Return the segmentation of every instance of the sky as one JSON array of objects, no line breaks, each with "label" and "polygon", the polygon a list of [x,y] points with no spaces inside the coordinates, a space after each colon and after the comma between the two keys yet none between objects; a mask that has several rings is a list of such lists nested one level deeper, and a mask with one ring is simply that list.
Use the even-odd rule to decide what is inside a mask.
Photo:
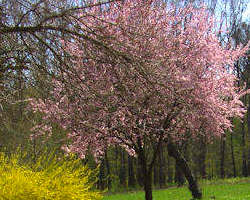
[{"label": "sky", "polygon": [[250,22],[250,2],[248,2],[247,7],[244,13],[243,14],[243,20],[246,21]]}]

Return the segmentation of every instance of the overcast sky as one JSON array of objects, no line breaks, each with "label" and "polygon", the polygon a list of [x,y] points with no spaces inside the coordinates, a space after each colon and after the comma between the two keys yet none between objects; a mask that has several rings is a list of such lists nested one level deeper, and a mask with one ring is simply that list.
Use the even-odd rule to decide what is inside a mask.
[{"label": "overcast sky", "polygon": [[250,22],[250,1],[247,5],[247,7],[244,13],[243,14],[243,20],[246,21]]}]

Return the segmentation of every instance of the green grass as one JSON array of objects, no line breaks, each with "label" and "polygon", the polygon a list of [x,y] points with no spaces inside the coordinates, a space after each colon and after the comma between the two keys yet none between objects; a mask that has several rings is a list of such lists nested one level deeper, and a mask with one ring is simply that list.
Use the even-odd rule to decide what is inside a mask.
[{"label": "green grass", "polygon": [[[223,181],[219,180],[215,182],[206,182],[202,184],[203,198],[205,200],[213,200],[211,199],[220,200],[250,200],[250,179],[230,179]],[[153,191],[153,200],[188,200],[192,199],[191,194],[186,186],[181,188],[171,188],[163,190],[157,190]],[[106,195],[103,200],[144,200],[144,192],[141,191],[137,192],[133,192],[117,194],[110,195]]]}]

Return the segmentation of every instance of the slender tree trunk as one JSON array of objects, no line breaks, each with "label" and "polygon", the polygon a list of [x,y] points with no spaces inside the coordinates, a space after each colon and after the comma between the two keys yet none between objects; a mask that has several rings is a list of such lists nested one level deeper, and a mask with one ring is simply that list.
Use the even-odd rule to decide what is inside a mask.
[{"label": "slender tree trunk", "polygon": [[169,155],[168,154],[167,161],[167,173],[168,177],[167,181],[168,183],[172,183],[173,181],[173,170],[171,164],[171,159]]},{"label": "slender tree trunk", "polygon": [[121,163],[119,176],[120,184],[125,187],[126,187],[126,166],[125,161],[126,163],[125,157],[125,153],[122,149],[121,151]]},{"label": "slender tree trunk", "polygon": [[37,155],[36,143],[36,139],[34,136],[33,141],[33,145],[32,143],[33,149],[33,162],[36,163]]},{"label": "slender tree trunk", "polygon": [[[176,160],[175,165],[175,184],[176,182],[178,187],[179,187],[183,186],[185,182],[185,178],[181,168],[180,167],[177,162]],[[184,144],[176,146],[181,154],[183,152],[187,153],[185,152],[186,148],[186,146],[187,145]],[[183,155],[183,156],[186,160],[185,155]]]},{"label": "slender tree trunk", "polygon": [[154,179],[154,186],[158,186],[159,184],[159,177],[160,175],[159,174],[158,165],[155,165],[154,167],[154,171],[153,175]]},{"label": "slender tree trunk", "polygon": [[242,137],[242,175],[245,177],[249,176],[248,175],[247,163],[246,150],[246,135],[244,126],[244,122],[241,123]]},{"label": "slender tree trunk", "polygon": [[206,137],[202,136],[200,136],[198,140],[192,145],[193,149],[192,148],[193,153],[192,155],[194,162],[194,172],[195,176],[197,179],[200,178],[205,179],[207,176],[206,167],[206,158],[207,152]]},{"label": "slender tree trunk", "polygon": [[[246,123],[245,118],[243,118],[243,122],[241,123],[242,139],[242,175],[245,177],[247,177],[249,172],[250,172],[248,168],[247,163],[246,140],[245,121]],[[247,111],[248,135],[249,135],[249,127],[250,121],[249,116],[250,104]],[[238,81],[238,86],[240,86],[240,78],[241,72],[240,74],[240,69],[239,64],[237,67]],[[247,103],[247,95],[245,95],[242,100],[245,106]],[[248,74],[249,74],[249,68],[250,66],[245,66],[245,68]],[[249,79],[247,82],[247,89],[249,89]],[[249,61],[248,64],[250,63]],[[238,64],[238,60],[237,63]]]},{"label": "slender tree trunk", "polygon": [[160,149],[159,158],[159,182],[160,188],[163,188],[166,184],[166,172],[165,167],[166,169],[166,164],[164,154],[164,150],[163,145]]},{"label": "slender tree trunk", "polygon": [[143,181],[145,194],[145,200],[152,200],[152,169],[148,168],[146,157],[145,158],[144,152],[140,152],[138,156],[138,157],[141,165],[143,177]]},{"label": "slender tree trunk", "polygon": [[142,169],[141,164],[139,160],[137,160],[137,168],[136,177],[138,184],[142,187],[144,185],[143,180]]},{"label": "slender tree trunk", "polygon": [[182,170],[176,160],[175,167],[175,184],[176,182],[178,187],[179,187],[183,186],[185,182],[184,175],[182,172]]},{"label": "slender tree trunk", "polygon": [[[23,117],[23,109],[24,107],[23,102],[24,98],[23,91],[23,73],[22,69],[20,69],[18,70],[19,86],[19,97],[18,97],[21,102],[19,105],[19,120],[21,121]],[[23,67],[20,62],[20,68]]]},{"label": "slender tree trunk", "polygon": [[135,178],[134,169],[134,161],[133,156],[132,158],[129,154],[128,156],[128,187],[135,187],[136,182]]},{"label": "slender tree trunk", "polygon": [[234,151],[233,138],[233,134],[231,131],[230,139],[231,153],[232,162],[233,168],[233,177],[236,177],[236,169],[235,162]]},{"label": "slender tree trunk", "polygon": [[242,157],[242,174],[245,178],[246,177],[248,176],[248,172],[247,161],[245,149],[244,150]]},{"label": "slender tree trunk", "polygon": [[[248,102],[249,104],[247,112],[247,118],[248,132],[248,140],[250,143],[250,95],[248,95]],[[248,175],[249,177],[250,173],[250,148],[248,150],[248,161],[247,165],[248,165],[247,169],[249,169],[247,171],[249,172]]]},{"label": "slender tree trunk", "polygon": [[199,164],[198,162],[200,177],[201,175],[202,179],[205,179],[207,175],[206,172],[206,156],[207,150],[206,141],[205,143],[204,138],[201,138],[200,141],[200,147],[199,151],[200,151],[198,160]]},{"label": "slender tree trunk", "polygon": [[152,200],[152,172],[151,172],[147,170],[145,175],[145,171],[144,173],[144,184],[145,196],[145,200]]},{"label": "slender tree trunk", "polygon": [[115,170],[116,174],[119,174],[118,162],[119,160],[119,150],[117,145],[116,145],[114,150],[115,152]]},{"label": "slender tree trunk", "polygon": [[225,136],[223,136],[222,135],[221,140],[220,149],[221,147],[220,152],[221,156],[220,165],[220,175],[223,180],[225,177],[225,170],[224,166],[225,162]]},{"label": "slender tree trunk", "polygon": [[107,171],[107,182],[108,190],[112,189],[111,188],[111,176],[110,178],[111,175],[110,170],[110,166],[108,158],[107,151],[105,151],[105,156],[104,154],[105,158],[105,162]]},{"label": "slender tree trunk", "polygon": [[98,182],[98,189],[100,190],[104,190],[105,189],[105,185],[104,181],[105,177],[105,166],[104,161],[105,163],[104,159],[102,159],[100,167],[99,177]]},{"label": "slender tree trunk", "polygon": [[160,137],[159,140],[155,145],[153,149],[153,153],[152,160],[148,160],[148,156],[147,156],[145,151],[142,146],[140,139],[138,139],[138,146],[139,146],[137,154],[138,154],[138,158],[140,162],[142,170],[144,187],[145,195],[145,200],[152,200],[152,173],[154,165],[159,153],[162,141]]},{"label": "slender tree trunk", "polygon": [[178,150],[176,146],[173,143],[169,142],[167,146],[168,151],[169,155],[175,158],[176,162],[181,169],[187,180],[189,184],[189,188],[191,192],[194,199],[200,199],[202,198],[202,194],[198,186],[197,182],[192,173],[189,166],[188,165],[186,161]]}]

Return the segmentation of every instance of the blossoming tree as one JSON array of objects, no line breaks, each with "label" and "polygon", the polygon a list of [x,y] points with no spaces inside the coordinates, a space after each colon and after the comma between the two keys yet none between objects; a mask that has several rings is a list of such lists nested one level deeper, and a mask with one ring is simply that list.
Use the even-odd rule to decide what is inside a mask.
[{"label": "blossoming tree", "polygon": [[41,132],[50,131],[49,123],[57,123],[66,130],[71,141],[70,145],[64,147],[67,151],[76,152],[83,158],[87,150],[91,150],[96,157],[102,156],[104,149],[111,145],[119,145],[125,148],[129,154],[137,156],[141,164],[144,177],[145,200],[152,200],[152,170],[161,145],[167,144],[169,155],[174,157],[189,182],[192,195],[196,198],[201,198],[201,193],[185,160],[178,151],[176,144],[191,138],[195,138],[202,134],[209,138],[223,135],[225,130],[231,129],[232,125],[230,119],[235,116],[242,117],[244,113],[244,108],[239,98],[245,93],[235,84],[236,79],[230,67],[239,56],[243,55],[244,49],[231,50],[227,48],[222,48],[214,31],[214,20],[209,18],[204,8],[196,9],[190,6],[182,9],[167,9],[161,1],[125,0],[126,1],[112,3],[105,7],[94,7],[80,13],[77,22],[80,28],[82,37],[67,41],[62,41],[65,50],[70,56],[71,68],[62,68],[53,81],[54,88],[49,98],[45,100],[33,100],[31,103],[34,110],[44,113],[44,124],[35,127]]}]

